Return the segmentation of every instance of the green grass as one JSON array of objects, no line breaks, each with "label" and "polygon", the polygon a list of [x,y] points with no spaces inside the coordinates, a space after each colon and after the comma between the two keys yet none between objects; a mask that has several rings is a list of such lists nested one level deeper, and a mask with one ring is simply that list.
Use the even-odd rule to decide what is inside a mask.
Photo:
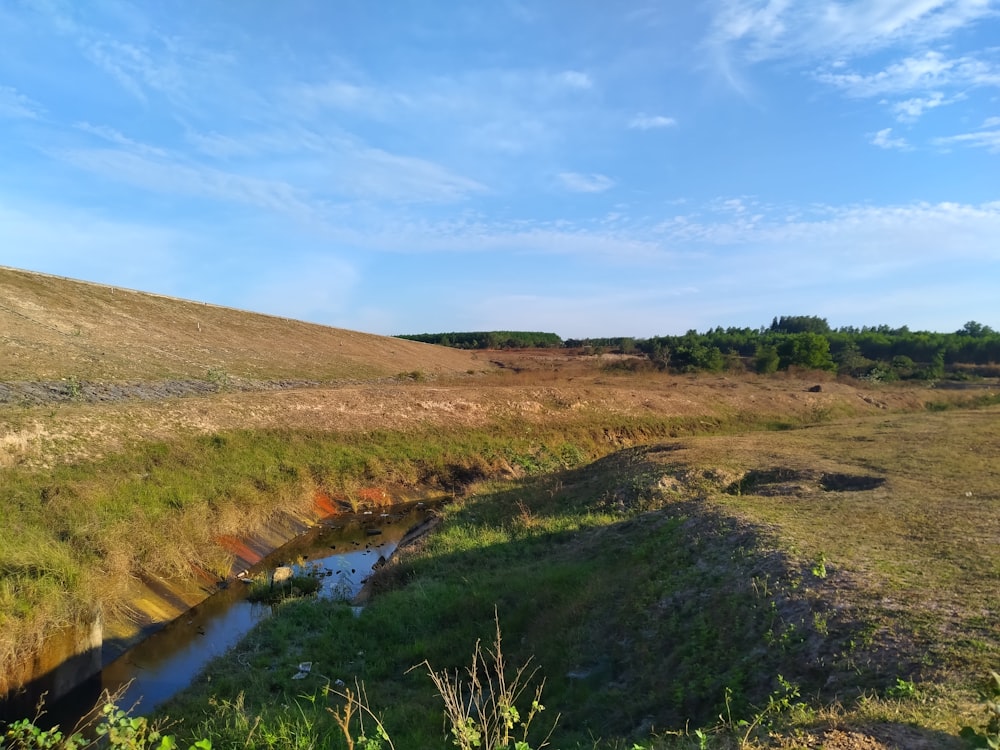
[{"label": "green grass", "polygon": [[247,536],[283,512],[308,509],[317,490],[356,508],[365,502],[359,491],[371,485],[434,489],[447,493],[458,492],[470,482],[507,471],[531,475],[567,468],[614,448],[607,438],[637,440],[700,428],[692,422],[664,419],[633,422],[618,418],[596,423],[587,420],[545,428],[502,423],[478,430],[422,429],[406,432],[337,433],[294,430],[238,430],[140,443],[97,461],[58,464],[47,469],[0,468],[0,654],[1,676],[18,660],[31,653],[52,631],[103,610],[107,620],[128,609],[132,582],[141,575],[183,579],[199,569],[217,578],[227,575],[232,556],[215,541],[220,535]]},{"label": "green grass", "polygon": [[[722,712],[727,688],[731,691],[733,711],[748,712],[753,701],[772,692],[779,671],[795,675],[810,623],[790,621],[777,601],[788,589],[783,561],[756,551],[755,532],[734,527],[732,521],[686,503],[673,503],[642,482],[625,493],[633,507],[622,513],[611,495],[621,482],[634,480],[643,458],[632,453],[594,467],[562,473],[556,484],[548,477],[496,488],[447,509],[444,525],[419,556],[386,571],[385,591],[356,619],[345,606],[323,601],[290,604],[256,630],[237,650],[212,664],[189,691],[163,710],[174,718],[183,718],[193,735],[220,736],[232,721],[231,715],[215,713],[222,698],[266,723],[286,721],[290,713],[307,712],[310,730],[325,743],[335,736],[321,691],[329,681],[362,681],[398,747],[448,747],[441,730],[440,708],[424,673],[410,669],[425,660],[437,669],[462,670],[477,641],[489,642],[495,612],[506,636],[505,653],[513,663],[535,657],[545,677],[545,704],[562,713],[553,738],[556,747],[589,746],[594,737],[611,742],[693,722],[710,724]],[[295,663],[313,660],[315,673],[308,685],[289,682]],[[775,578],[767,595],[753,587],[754,572],[767,568]],[[786,634],[792,624],[801,627],[792,638]]]},{"label": "green grass", "polygon": [[[752,718],[772,699],[783,675],[807,695],[810,721],[837,713],[865,722],[912,723],[945,742],[970,715],[974,682],[1000,659],[995,603],[1000,575],[995,549],[1000,478],[996,410],[987,408],[836,421],[825,418],[802,429],[761,432],[748,416],[690,419],[589,419],[549,426],[502,423],[474,430],[442,429],[340,435],[297,431],[237,431],[144,444],[97,462],[5,474],[0,556],[5,635],[66,621],[94,599],[86,595],[96,577],[105,576],[104,601],[114,602],[114,583],[141,569],[181,572],[192,560],[221,573],[225,559],[212,557],[212,535],[253,528],[283,503],[303,502],[318,488],[349,503],[367,484],[396,484],[472,490],[445,511],[445,523],[420,551],[379,572],[376,598],[359,619],[336,602],[289,602],[167,709],[191,738],[212,735],[222,747],[245,742],[251,716],[257,733],[273,732],[275,747],[296,747],[290,736],[338,745],[325,685],[361,680],[399,747],[446,747],[439,704],[424,672],[409,669],[426,660],[437,669],[463,669],[478,640],[489,640],[496,612],[512,662],[534,657],[546,679],[546,704],[560,713],[556,747],[625,747],[659,733],[661,743],[689,742],[692,736],[663,734],[686,726],[718,727],[720,713]],[[317,665],[306,681],[289,680],[302,660]],[[894,694],[901,683],[912,684],[921,702]],[[851,476],[881,480],[851,487]]]},{"label": "green grass", "polygon": [[[347,607],[329,602],[290,603],[232,652],[213,663],[192,688],[163,710],[193,736],[224,736],[235,704],[265,725],[293,721],[322,746],[338,747],[324,688],[328,683],[361,681],[397,747],[447,748],[439,703],[424,671],[411,668],[426,661],[436,669],[463,670],[477,641],[489,642],[495,612],[505,635],[504,652],[514,664],[533,658],[545,680],[545,706],[560,714],[553,747],[699,747],[692,728],[703,727],[713,747],[735,747],[741,738],[778,747],[795,747],[793,737],[845,725],[915,733],[937,747],[957,747],[958,728],[982,721],[974,689],[1000,658],[995,606],[1000,574],[989,544],[995,537],[1000,478],[990,458],[997,423],[992,412],[952,412],[894,418],[872,447],[873,423],[836,423],[792,432],[684,439],[658,447],[628,449],[589,464],[511,482],[489,482],[445,511],[444,525],[418,551],[379,572],[377,596],[358,619]],[[800,489],[797,494],[771,495],[760,481],[751,494],[731,494],[745,473],[782,478],[775,465],[838,476],[828,489]],[[954,514],[956,490],[974,480],[978,505]],[[315,673],[305,685],[288,681],[297,662],[313,660]],[[852,490],[847,478],[880,472],[888,482]],[[778,675],[799,692],[793,701]]]}]

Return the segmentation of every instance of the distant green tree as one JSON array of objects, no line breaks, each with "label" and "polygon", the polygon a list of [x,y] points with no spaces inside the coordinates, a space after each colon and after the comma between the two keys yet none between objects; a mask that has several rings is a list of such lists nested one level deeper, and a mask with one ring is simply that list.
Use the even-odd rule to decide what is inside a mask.
[{"label": "distant green tree", "polygon": [[990,327],[979,323],[975,321],[969,321],[957,333],[957,335],[963,335],[978,338],[985,337],[993,334],[994,332]]},{"label": "distant green tree", "polygon": [[856,343],[849,341],[843,348],[832,357],[837,369],[838,374],[854,377],[859,377],[864,375],[870,370],[874,363],[873,361],[864,356]]},{"label": "distant green tree", "polygon": [[806,332],[786,335],[778,345],[778,353],[780,357],[780,369],[786,369],[793,366],[809,369],[828,370],[834,370],[836,366],[831,358],[829,342],[825,336],[816,333]]},{"label": "distant green tree", "polygon": [[805,333],[827,334],[832,331],[826,319],[815,316],[782,316],[773,320],[771,326],[771,331],[777,333],[784,333],[788,334]]},{"label": "distant green tree", "polygon": [[936,380],[942,378],[945,373],[945,353],[943,349],[938,351],[933,355],[930,364],[914,373],[915,377],[927,380]]},{"label": "distant green tree", "polygon": [[757,348],[754,357],[754,365],[756,373],[765,374],[770,374],[775,372],[779,369],[780,359],[777,348],[773,345],[769,344],[760,344]]},{"label": "distant green tree", "polygon": [[915,364],[911,358],[905,355],[897,355],[892,358],[890,365],[893,372],[900,378],[905,379],[912,376],[915,368]]},{"label": "distant green tree", "polygon": [[500,331],[478,332],[460,332],[412,334],[396,335],[399,338],[465,349],[533,348],[539,347],[552,348],[563,347],[563,341],[557,334],[542,332]]}]

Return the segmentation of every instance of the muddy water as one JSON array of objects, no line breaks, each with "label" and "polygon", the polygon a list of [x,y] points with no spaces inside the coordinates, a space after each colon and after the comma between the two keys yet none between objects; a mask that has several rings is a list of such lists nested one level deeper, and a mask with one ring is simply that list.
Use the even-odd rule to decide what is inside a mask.
[{"label": "muddy water", "polygon": [[[246,601],[250,586],[236,579],[225,588],[104,666],[102,673],[65,700],[51,707],[50,714],[64,726],[70,726],[93,705],[103,689],[114,692],[125,688],[119,704],[124,707],[136,705],[136,714],[147,714],[187,686],[207,663],[233,646],[258,622],[271,614],[272,606]],[[428,517],[428,509],[419,505],[388,514],[379,512],[330,519],[271,554],[250,571],[250,575],[264,575],[278,566],[289,565],[298,570],[311,569],[320,576],[322,585],[317,596],[345,599],[355,596],[380,558],[389,558],[406,532]]]}]

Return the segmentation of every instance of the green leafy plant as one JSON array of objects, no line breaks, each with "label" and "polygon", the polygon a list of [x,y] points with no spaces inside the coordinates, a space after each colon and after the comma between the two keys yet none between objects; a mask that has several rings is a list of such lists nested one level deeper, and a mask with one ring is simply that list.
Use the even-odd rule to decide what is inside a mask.
[{"label": "green leafy plant", "polygon": [[897,677],[895,685],[889,688],[886,692],[888,697],[896,699],[912,699],[918,697],[918,690],[915,683],[911,680],[905,680]]},{"label": "green leafy plant", "polygon": [[967,740],[972,748],[987,748],[991,750],[1000,750],[1000,674],[991,670],[990,675],[982,695],[982,701],[986,711],[986,724],[980,731],[967,725],[962,729],[961,736]]},{"label": "green leafy plant", "polygon": [[229,384],[229,376],[225,369],[221,368],[208,368],[206,375],[206,380],[221,389]]},{"label": "green leafy plant", "polygon": [[[106,694],[106,700],[85,717],[68,736],[58,726],[48,729],[40,727],[39,722],[42,715],[41,704],[36,718],[18,720],[8,725],[0,739],[0,747],[4,750],[31,750],[45,748],[53,750],[95,750],[99,748],[110,748],[114,750],[175,750],[179,747],[175,737],[163,733],[163,725],[159,722],[151,722],[145,717],[132,716],[130,712],[117,706],[112,696]],[[202,739],[189,746],[187,750],[212,750],[211,740]],[[92,728],[92,736],[85,736],[84,731],[96,713],[96,722]]]},{"label": "green leafy plant", "polygon": [[766,705],[761,708],[749,719],[734,720],[731,713],[732,697],[732,689],[726,688],[725,694],[726,716],[721,717],[723,725],[735,733],[739,748],[750,748],[752,741],[760,730],[773,728],[782,720],[808,710],[806,704],[798,700],[800,696],[800,690],[798,686],[790,682],[778,674],[779,689],[772,692]]},{"label": "green leafy plant", "polygon": [[820,553],[819,557],[814,562],[811,571],[814,576],[821,579],[825,579],[828,575],[827,566],[826,568],[827,559],[825,553]]},{"label": "green leafy plant", "polygon": [[66,386],[65,384],[66,393],[71,400],[78,400],[82,395],[82,385],[79,379],[75,376],[71,376],[65,379]]}]

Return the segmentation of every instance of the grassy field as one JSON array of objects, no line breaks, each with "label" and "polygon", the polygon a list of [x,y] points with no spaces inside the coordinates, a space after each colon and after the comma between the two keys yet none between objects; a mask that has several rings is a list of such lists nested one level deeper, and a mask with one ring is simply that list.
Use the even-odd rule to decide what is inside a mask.
[{"label": "grassy field", "polygon": [[[835,380],[824,374],[676,376],[626,372],[610,356],[574,356],[550,351],[466,353],[1,269],[3,340],[0,382],[51,396],[0,403],[0,684],[57,629],[99,608],[110,628],[128,628],[143,580],[226,577],[233,559],[219,537],[246,537],[290,513],[307,512],[318,495],[356,507],[377,496],[431,488],[454,497],[434,534],[380,572],[362,616],[335,602],[290,602],[166,709],[182,738],[212,735],[217,747],[346,747],[336,719],[344,700],[329,692],[362,683],[398,749],[448,747],[441,701],[425,668],[463,670],[480,640],[488,648],[499,622],[510,666],[530,662],[544,678],[544,712],[535,717],[528,743],[537,748],[557,713],[553,747],[822,747],[843,750],[958,747],[961,726],[986,727],[976,689],[1000,663],[1000,422],[995,389],[975,382],[965,391]],[[176,379],[210,385],[181,397],[158,388]],[[289,681],[301,660],[317,665],[308,681]],[[142,388],[100,401],[123,382]]]},{"label": "grassy field", "polygon": [[[446,670],[463,670],[477,640],[491,642],[494,612],[503,630],[505,654],[512,666],[533,658],[545,680],[546,720],[559,713],[553,747],[699,746],[693,729],[703,728],[715,747],[731,746],[737,721],[763,716],[757,742],[784,747],[964,747],[956,738],[961,726],[984,723],[976,690],[1000,661],[997,593],[1000,589],[1000,482],[998,410],[992,409],[848,420],[791,431],[691,437],[629,448],[584,466],[517,481],[489,482],[446,510],[441,530],[379,575],[379,593],[358,619],[341,603],[293,603],[205,673],[167,712],[195,735],[239,740],[255,720],[263,734],[283,724],[325,748],[340,734],[327,708],[339,704],[322,690],[334,680],[361,681],[398,747],[446,747],[439,702],[421,662]],[[307,685],[288,682],[295,663],[313,660],[317,673]],[[794,701],[778,677],[797,687]]]}]

